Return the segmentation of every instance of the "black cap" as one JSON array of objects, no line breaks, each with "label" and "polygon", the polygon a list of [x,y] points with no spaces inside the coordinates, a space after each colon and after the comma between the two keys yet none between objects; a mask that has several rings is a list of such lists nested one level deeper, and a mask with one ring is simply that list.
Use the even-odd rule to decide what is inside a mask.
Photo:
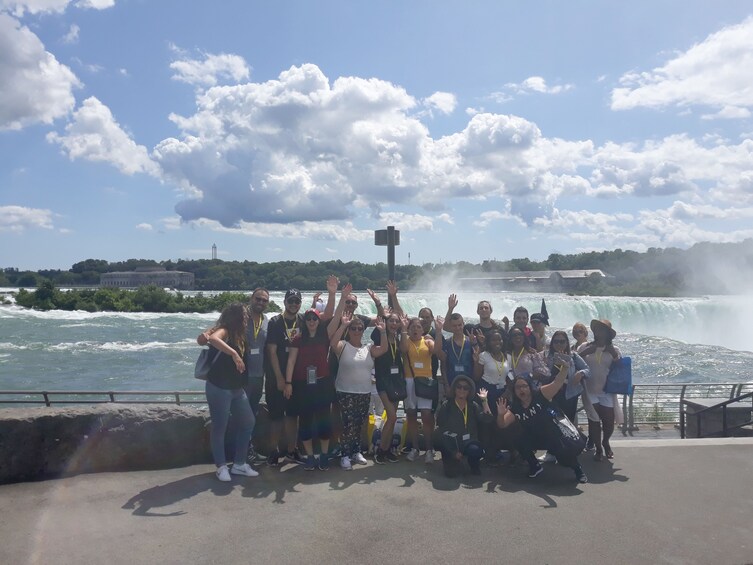
[{"label": "black cap", "polygon": [[288,289],[286,293],[284,299],[286,302],[288,298],[293,297],[300,299],[302,298],[301,292],[299,290],[295,289]]}]

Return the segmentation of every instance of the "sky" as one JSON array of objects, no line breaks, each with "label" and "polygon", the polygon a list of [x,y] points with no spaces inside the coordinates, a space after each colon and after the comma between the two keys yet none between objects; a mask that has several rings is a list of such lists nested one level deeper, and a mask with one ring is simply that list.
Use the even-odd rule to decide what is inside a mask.
[{"label": "sky", "polygon": [[374,231],[393,225],[402,232],[396,262],[416,264],[548,256],[597,250],[687,247],[701,241],[732,242],[753,238],[753,6],[749,1],[559,2],[340,1],[0,0],[0,268],[66,269],[82,259],[209,259],[215,243],[219,259],[243,261],[386,260],[386,248],[374,246]]}]

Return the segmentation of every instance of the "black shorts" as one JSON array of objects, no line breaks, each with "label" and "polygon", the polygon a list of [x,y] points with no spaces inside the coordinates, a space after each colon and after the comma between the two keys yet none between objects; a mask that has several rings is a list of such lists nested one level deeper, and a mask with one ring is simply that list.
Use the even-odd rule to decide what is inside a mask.
[{"label": "black shorts", "polygon": [[265,399],[269,414],[269,419],[272,421],[278,421],[283,419],[287,413],[290,401],[284,397],[284,393],[278,390],[276,380],[267,378],[265,385]]}]

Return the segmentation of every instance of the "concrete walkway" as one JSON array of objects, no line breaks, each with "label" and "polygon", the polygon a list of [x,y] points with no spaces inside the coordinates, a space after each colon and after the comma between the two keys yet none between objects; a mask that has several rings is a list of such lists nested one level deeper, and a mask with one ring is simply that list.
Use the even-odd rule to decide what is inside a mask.
[{"label": "concrete walkway", "polygon": [[63,479],[0,486],[0,564],[18,564],[263,563],[390,563],[667,564],[753,564],[753,439],[703,440],[625,440],[615,444],[616,458],[610,462],[593,462],[588,454],[580,456],[591,483],[578,485],[569,470],[551,464],[535,481],[525,477],[525,467],[485,468],[481,477],[452,480],[442,477],[440,461],[429,467],[422,462],[362,466],[348,473],[334,467],[328,471],[304,472],[301,467],[262,468],[260,478],[233,478],[233,483],[219,483],[209,465],[168,470],[86,475]]}]

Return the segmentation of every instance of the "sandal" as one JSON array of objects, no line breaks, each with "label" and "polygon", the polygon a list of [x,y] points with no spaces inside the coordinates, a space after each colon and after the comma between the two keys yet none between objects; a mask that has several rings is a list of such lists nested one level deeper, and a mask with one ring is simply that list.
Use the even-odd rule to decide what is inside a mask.
[{"label": "sandal", "polygon": [[607,445],[603,445],[604,453],[607,459],[612,459],[614,458],[614,454],[612,450],[611,451],[611,446]]}]

